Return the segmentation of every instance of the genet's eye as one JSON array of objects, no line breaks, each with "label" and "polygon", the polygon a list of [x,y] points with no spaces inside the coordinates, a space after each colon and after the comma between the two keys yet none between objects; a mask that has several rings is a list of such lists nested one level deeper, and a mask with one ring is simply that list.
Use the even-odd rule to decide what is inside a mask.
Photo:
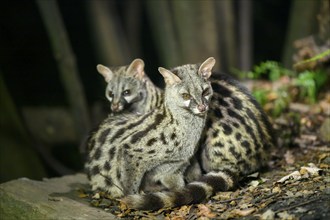
[{"label": "genet's eye", "polygon": [[124,96],[128,96],[132,93],[131,92],[130,90],[126,90],[122,92],[122,95]]},{"label": "genet's eye", "polygon": [[108,91],[108,96],[112,98],[113,96],[113,95],[112,91]]},{"label": "genet's eye", "polygon": [[191,99],[191,95],[187,93],[183,93],[182,96],[183,99],[186,100],[190,100]]},{"label": "genet's eye", "polygon": [[207,96],[210,95],[210,88],[206,88],[206,90],[205,88],[202,94],[203,96]]}]

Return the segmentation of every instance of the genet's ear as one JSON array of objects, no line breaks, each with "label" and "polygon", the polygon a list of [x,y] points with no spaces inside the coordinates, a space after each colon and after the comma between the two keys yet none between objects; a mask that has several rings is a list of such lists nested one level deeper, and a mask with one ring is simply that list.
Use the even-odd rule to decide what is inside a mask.
[{"label": "genet's ear", "polygon": [[212,68],[214,67],[216,60],[212,57],[209,58],[202,63],[200,67],[198,72],[200,76],[201,76],[205,79],[207,79],[211,76],[212,72]]},{"label": "genet's ear", "polygon": [[133,60],[131,64],[129,66],[127,70],[127,72],[128,74],[133,76],[138,79],[141,80],[143,79],[145,73],[144,72],[144,67],[145,65],[143,60],[138,58],[138,59]]},{"label": "genet's ear", "polygon": [[103,75],[104,78],[106,82],[110,82],[113,77],[113,72],[107,67],[103,65],[99,64],[97,66],[97,71],[102,75]]},{"label": "genet's ear", "polygon": [[162,67],[159,67],[158,70],[164,78],[164,80],[166,84],[167,85],[171,85],[176,84],[181,82],[181,79],[173,73],[170,71]]}]

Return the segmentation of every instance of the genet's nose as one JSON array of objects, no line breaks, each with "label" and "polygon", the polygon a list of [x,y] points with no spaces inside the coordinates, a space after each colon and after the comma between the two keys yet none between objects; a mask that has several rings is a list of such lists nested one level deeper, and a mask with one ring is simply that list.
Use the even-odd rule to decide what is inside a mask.
[{"label": "genet's nose", "polygon": [[201,112],[205,112],[207,108],[207,106],[203,104],[201,104],[197,106],[197,109]]},{"label": "genet's nose", "polygon": [[111,105],[111,109],[114,111],[117,111],[119,107],[119,103],[114,103]]}]

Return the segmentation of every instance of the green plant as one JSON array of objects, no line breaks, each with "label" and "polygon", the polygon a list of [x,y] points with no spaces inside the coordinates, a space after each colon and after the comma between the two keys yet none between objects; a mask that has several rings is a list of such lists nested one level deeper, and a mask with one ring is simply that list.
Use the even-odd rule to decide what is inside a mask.
[{"label": "green plant", "polygon": [[267,100],[267,96],[269,92],[269,90],[263,89],[257,89],[255,90],[254,91],[253,89],[252,94],[258,102],[259,103],[263,106],[267,103],[268,99]]},{"label": "green plant", "polygon": [[257,79],[264,78],[272,80],[270,81],[275,81],[279,79],[282,76],[293,76],[294,72],[283,67],[277,62],[275,61],[267,61],[263,62],[258,65],[254,66],[253,70],[248,72],[243,72],[235,71],[236,75],[238,73],[239,76],[244,77],[244,76],[251,79]]},{"label": "green plant", "polygon": [[293,81],[294,85],[298,86],[300,90],[300,94],[299,95],[301,99],[304,99],[304,97],[307,97],[307,101],[312,104],[316,102],[317,95],[319,91],[326,82],[327,80],[327,75],[325,72],[318,70],[320,71],[305,71],[299,74],[297,78],[296,77]]},{"label": "green plant", "polygon": [[272,114],[274,117],[278,117],[285,109],[287,109],[291,100],[290,96],[286,87],[283,87],[276,91],[278,97],[274,100],[272,112]]},{"label": "green plant", "polygon": [[294,65],[295,69],[296,68],[301,65],[312,62],[319,61],[327,57],[328,56],[330,56],[330,49],[327,50],[309,59],[301,61],[295,64]]},{"label": "green plant", "polygon": [[[269,88],[259,88],[252,91],[253,95],[260,104],[265,107],[265,105],[269,103],[266,109],[270,110],[271,114],[275,117],[279,116],[289,105],[296,95],[297,94],[291,92],[292,87],[298,88],[298,101],[305,101],[312,104],[316,102],[318,93],[328,80],[328,74],[323,70],[307,70],[299,73],[299,72],[284,68],[277,61],[266,61],[254,66],[253,71],[245,72],[235,70],[235,74],[245,78],[254,79],[268,79],[275,82],[284,76],[288,76],[288,79],[284,85],[281,81],[277,82],[279,85],[275,91]],[[330,51],[325,51],[325,52],[310,59],[305,61],[306,62],[316,61],[329,55]]]}]

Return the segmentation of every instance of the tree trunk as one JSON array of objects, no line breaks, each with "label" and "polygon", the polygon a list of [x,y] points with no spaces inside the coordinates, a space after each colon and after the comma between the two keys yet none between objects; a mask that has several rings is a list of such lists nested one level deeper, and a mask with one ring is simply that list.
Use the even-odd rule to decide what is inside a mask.
[{"label": "tree trunk", "polygon": [[68,99],[69,103],[71,107],[71,112],[73,116],[75,122],[77,134],[81,138],[86,135],[90,128],[90,120],[89,116],[85,97],[83,91],[83,87],[79,77],[78,69],[76,63],[75,57],[71,47],[67,33],[60,14],[58,6],[55,0],[36,0],[40,12],[50,40],[54,55],[56,61],[60,72],[60,77],[64,86]]},{"label": "tree trunk", "polygon": [[293,43],[295,40],[303,38],[317,32],[316,18],[316,14],[318,13],[320,2],[319,0],[293,0],[293,3],[291,9],[290,15],[290,19],[286,35],[286,40],[284,45],[284,49],[282,57],[282,62],[284,66],[288,68],[292,68],[294,50]]},{"label": "tree trunk", "polygon": [[175,32],[170,6],[168,1],[156,1],[150,0],[146,2],[146,8],[149,20],[151,24],[152,35],[155,40],[155,46],[157,47],[157,51],[161,60],[161,65],[168,68],[173,66],[178,65],[181,60],[181,52],[179,48],[177,36]]},{"label": "tree trunk", "polygon": [[87,1],[86,7],[88,11],[90,22],[91,31],[94,37],[94,44],[97,48],[97,52],[99,63],[112,66],[119,65],[124,65],[128,64],[131,60],[130,53],[125,33],[121,25],[118,25],[119,23],[118,15],[117,15],[115,7],[115,3],[110,1],[96,1]]},{"label": "tree trunk", "polygon": [[238,68],[237,49],[237,37],[235,21],[233,1],[231,0],[223,0],[219,1],[215,1],[217,11],[216,16],[217,24],[218,28],[217,28],[220,45],[222,69],[220,70],[227,72],[234,68]]},{"label": "tree trunk", "polygon": [[215,20],[215,6],[214,1],[208,0],[202,1],[171,1],[175,27],[175,31],[178,35],[179,48],[177,51],[181,53],[182,59],[178,64],[187,63],[194,63],[201,62],[212,55],[217,61],[217,67],[221,67],[221,59],[218,47],[218,41],[219,37]]},{"label": "tree trunk", "polygon": [[253,61],[252,59],[253,55],[252,48],[252,37],[253,39],[252,32],[252,4],[253,4],[251,0],[240,0],[239,3],[239,45],[240,49],[239,54],[240,70],[244,71],[248,71],[251,69]]}]

